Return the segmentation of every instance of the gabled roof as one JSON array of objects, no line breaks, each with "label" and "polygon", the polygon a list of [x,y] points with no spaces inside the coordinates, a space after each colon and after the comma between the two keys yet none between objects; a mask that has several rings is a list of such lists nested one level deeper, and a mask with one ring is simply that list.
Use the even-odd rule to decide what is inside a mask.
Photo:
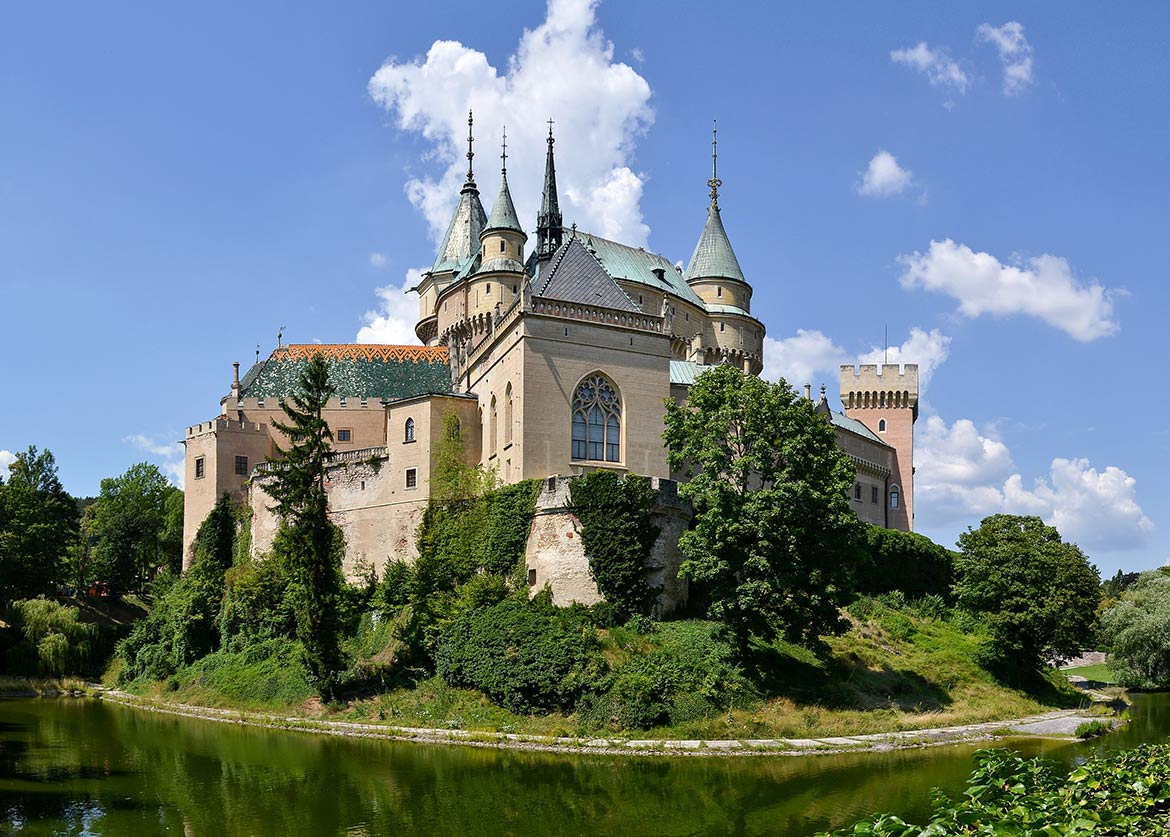
[{"label": "gabled roof", "polygon": [[519,222],[505,174],[502,177],[500,188],[484,230],[505,229],[523,233],[523,229]]},{"label": "gabled roof", "polygon": [[430,272],[460,271],[480,251],[480,235],[486,223],[486,216],[476,188],[472,181],[464,186],[446,233],[437,253]]},{"label": "gabled roof", "polygon": [[704,278],[724,278],[746,282],[744,276],[722,223],[718,206],[712,201],[704,228],[697,243],[684,277],[689,281]]},{"label": "gabled roof", "polygon": [[885,446],[890,446],[871,431],[868,427],[858,420],[851,418],[840,412],[831,410],[829,414],[831,423],[835,426],[849,431]]},{"label": "gabled roof", "polygon": [[[703,303],[692,288],[688,286],[673,264],[664,256],[639,248],[609,240],[592,233],[578,231],[577,236],[592,244],[594,252],[610,276],[618,280],[638,283],[659,291],[666,291],[702,308]],[[654,273],[654,269],[661,269],[664,278],[660,281]]]},{"label": "gabled roof", "polygon": [[443,347],[409,346],[378,344],[291,344],[276,348],[270,357],[254,365],[241,379],[240,397],[267,398],[288,397],[294,392],[301,372],[314,355],[322,354],[329,369],[329,379],[338,396],[354,398],[397,399],[428,393],[450,392],[451,384],[447,350]]},{"label": "gabled roof", "polygon": [[635,312],[639,310],[606,270],[597,256],[588,250],[579,237],[571,236],[554,254],[548,266],[535,281],[532,295],[552,299],[611,308],[619,310]]}]

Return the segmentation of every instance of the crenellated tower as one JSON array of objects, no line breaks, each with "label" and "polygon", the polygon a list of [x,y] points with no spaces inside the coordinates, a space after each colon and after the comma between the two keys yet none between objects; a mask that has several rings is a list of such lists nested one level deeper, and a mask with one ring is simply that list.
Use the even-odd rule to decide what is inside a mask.
[{"label": "crenellated tower", "polygon": [[845,415],[862,423],[883,442],[896,450],[895,462],[887,482],[885,503],[888,517],[887,527],[913,531],[914,477],[913,450],[914,426],[918,413],[919,389],[918,364],[868,365],[844,365],[840,366],[840,395]]}]

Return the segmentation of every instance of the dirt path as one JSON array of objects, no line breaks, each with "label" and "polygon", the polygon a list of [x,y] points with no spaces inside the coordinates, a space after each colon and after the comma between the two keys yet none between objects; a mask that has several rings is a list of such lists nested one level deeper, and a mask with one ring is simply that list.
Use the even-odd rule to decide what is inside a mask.
[{"label": "dirt path", "polygon": [[1040,736],[1073,740],[1075,729],[1085,721],[1102,719],[1080,710],[1061,710],[1014,720],[842,737],[726,740],[689,740],[559,737],[443,729],[415,728],[321,720],[237,710],[227,710],[151,700],[117,690],[103,689],[98,693],[102,699],[145,711],[267,728],[386,740],[559,752],[643,755],[803,755],[894,750],[975,742],[1015,736]]}]

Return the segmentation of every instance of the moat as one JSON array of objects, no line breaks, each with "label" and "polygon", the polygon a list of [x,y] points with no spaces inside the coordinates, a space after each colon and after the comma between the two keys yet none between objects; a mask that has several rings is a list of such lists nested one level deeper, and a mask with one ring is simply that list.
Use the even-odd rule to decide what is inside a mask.
[{"label": "moat", "polygon": [[[962,745],[893,752],[801,757],[682,758],[586,756],[369,741],[257,729],[147,713],[90,699],[10,699],[0,701],[0,832],[5,834],[132,835],[369,835],[390,833],[473,835],[583,834],[663,835],[801,835],[847,823],[879,809],[914,818],[928,811],[930,787],[956,792],[963,787],[976,746]],[[1087,743],[1026,739],[1007,742],[1015,749],[1068,763],[1093,752],[1170,740],[1170,694],[1135,694],[1130,723],[1112,735]]]}]

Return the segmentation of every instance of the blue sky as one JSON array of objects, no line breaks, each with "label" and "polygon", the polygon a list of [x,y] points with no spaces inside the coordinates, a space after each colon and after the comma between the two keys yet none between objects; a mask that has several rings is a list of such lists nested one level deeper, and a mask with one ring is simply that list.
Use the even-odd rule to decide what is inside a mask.
[{"label": "blue sky", "polygon": [[1166,4],[858,4],[832,9],[816,4],[609,3],[568,0],[551,4],[201,4],[178,11],[153,4],[25,4],[7,11],[0,37],[0,88],[6,116],[0,138],[0,347],[3,351],[0,455],[34,444],[54,451],[67,489],[82,495],[141,458],[175,471],[183,427],[216,414],[234,361],[269,353],[281,325],[290,341],[408,340],[415,303],[400,288],[427,263],[461,177],[465,111],[476,107],[476,177],[488,203],[498,184],[499,128],[509,126],[509,177],[522,219],[534,224],[546,118],[556,119],[565,219],[686,262],[705,218],[711,118],[719,118],[723,219],[755,292],[753,312],[769,327],[767,374],[834,388],[836,364],[872,355],[888,329],[892,358],[920,362],[929,373],[918,425],[917,527],[943,543],[995,510],[1041,514],[1084,548],[1105,572],[1156,566],[1170,559],[1170,454],[1168,16]]}]

